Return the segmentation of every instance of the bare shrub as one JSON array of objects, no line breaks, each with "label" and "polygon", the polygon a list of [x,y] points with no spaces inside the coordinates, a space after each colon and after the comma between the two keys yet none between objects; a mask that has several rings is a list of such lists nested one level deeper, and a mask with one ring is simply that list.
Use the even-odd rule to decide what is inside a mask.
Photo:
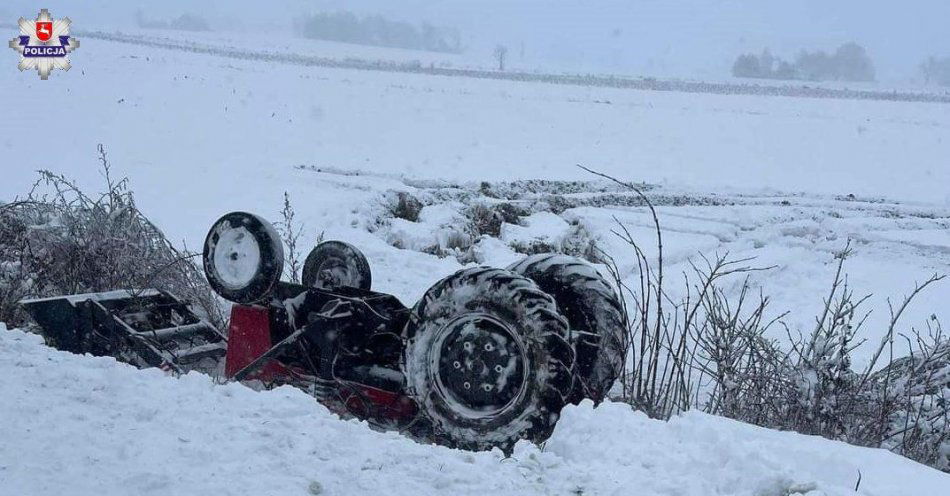
[{"label": "bare shrub", "polygon": [[396,192],[388,206],[388,210],[392,217],[403,219],[412,222],[418,222],[419,215],[424,206],[421,201],[409,193],[405,192]]},{"label": "bare shrub", "polygon": [[[655,228],[658,257],[653,263],[619,220],[614,233],[629,245],[638,270],[639,282],[631,288],[624,280],[613,257],[599,250],[597,254],[624,297],[626,362],[621,378],[619,399],[655,418],[663,419],[692,408],[762,426],[811,434],[865,446],[881,447],[950,472],[950,344],[935,317],[927,325],[927,333],[899,334],[901,316],[918,294],[944,277],[936,275],[919,284],[896,307],[888,300],[889,322],[866,367],[855,371],[851,353],[867,341],[860,336],[869,312],[862,309],[868,298],[855,296],[847,281],[843,265],[851,253],[850,243],[836,255],[837,269],[812,333],[795,338],[782,320],[786,313],[767,318],[769,299],[760,291],[755,297],[747,273],[771,268],[750,266],[750,259],[730,260],[727,254],[692,264],[692,273],[684,273],[685,295],[676,301],[664,290],[662,231],[658,215],[649,198],[633,185],[596,172],[589,171],[627,187],[639,195],[651,213]],[[737,294],[724,292],[720,283],[727,277],[746,274]],[[894,337],[902,335],[908,344],[909,357],[894,360]],[[787,344],[766,338],[766,332],[776,325],[786,328]],[[878,366],[886,355],[888,362],[882,369]]]},{"label": "bare shrub", "polygon": [[501,231],[501,227],[504,223],[513,224],[520,224],[520,217],[530,215],[529,211],[521,207],[506,202],[494,203],[479,202],[471,205],[462,213],[471,221],[474,232],[478,235],[488,235],[494,237],[498,237]]},{"label": "bare shrub", "polygon": [[[759,414],[765,408],[775,385],[765,380],[776,371],[772,368],[775,349],[763,335],[776,320],[765,321],[768,299],[761,294],[750,302],[750,285],[746,277],[736,301],[731,302],[724,292],[714,285],[716,280],[706,276],[703,282],[710,281],[710,287],[700,299],[703,315],[702,319],[692,321],[686,330],[697,343],[694,367],[699,367],[703,374],[712,378],[712,389],[703,408],[708,412],[735,418],[742,418]],[[728,267],[737,263],[719,259],[708,273],[718,277],[727,276]],[[742,271],[746,269],[739,268],[733,270]],[[742,312],[750,305],[748,312]]]},{"label": "bare shrub", "polygon": [[475,240],[472,234],[466,230],[470,226],[462,226],[462,229],[449,229],[441,230],[437,235],[434,243],[419,250],[422,252],[442,258],[453,256],[459,259],[466,259],[471,257],[471,249]]},{"label": "bare shrub", "polygon": [[950,473],[950,342],[938,321],[932,316],[926,325],[927,332],[912,331],[901,336],[906,342],[909,356],[894,360],[886,367],[870,376],[871,389],[882,399],[877,412],[882,430],[879,434],[880,445],[895,452]]},{"label": "bare shrub", "polygon": [[276,229],[280,235],[284,245],[286,247],[284,272],[289,276],[291,282],[296,283],[300,282],[301,273],[303,265],[301,261],[301,254],[298,246],[302,232],[302,226],[298,226],[295,219],[296,213],[290,201],[289,193],[284,192],[284,197],[283,206],[280,213],[281,217],[280,221],[274,223]]},{"label": "bare shrub", "polygon": [[126,289],[138,290],[149,288],[164,290],[190,301],[198,313],[220,328],[225,321],[219,302],[210,289],[201,271],[192,260],[199,255],[175,248],[159,229],[138,210],[128,180],[113,178],[105,149],[99,144],[98,155],[105,191],[95,195],[87,195],[72,180],[49,171],[39,171],[39,179],[26,197],[0,206],[0,320],[16,326],[26,323],[26,316],[17,303],[22,298]]},{"label": "bare shrub", "polygon": [[542,240],[530,240],[523,242],[517,241],[509,243],[509,246],[517,253],[525,255],[530,255],[546,253],[555,253],[560,252],[560,248],[556,244]]}]

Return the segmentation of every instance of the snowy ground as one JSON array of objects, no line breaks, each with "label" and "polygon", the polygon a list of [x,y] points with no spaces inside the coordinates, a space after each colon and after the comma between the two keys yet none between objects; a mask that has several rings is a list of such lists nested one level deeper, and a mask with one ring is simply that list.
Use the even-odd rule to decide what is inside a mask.
[{"label": "snowy ground", "polygon": [[524,82],[538,82],[595,87],[733,95],[747,95],[879,100],[884,101],[950,103],[950,94],[931,88],[900,88],[870,83],[857,85],[840,82],[805,83],[798,81],[755,80],[736,78],[704,80],[640,77],[556,71],[529,70],[519,67],[511,67],[501,72],[497,67],[466,63],[462,56],[386,48],[370,47],[303,39],[290,35],[258,34],[191,33],[165,30],[135,30],[131,32],[108,29],[104,31],[77,31],[73,34],[86,39],[103,40],[147,47],[204,54],[231,59],[250,60],[305,66],[313,66]]},{"label": "snowy ground", "polygon": [[38,336],[15,331],[3,331],[0,325],[0,419],[0,494],[39,496],[69,494],[125,495],[210,494],[306,495],[387,494],[398,495],[461,494],[533,495],[607,494],[779,496],[893,495],[939,496],[950,486],[950,477],[885,451],[861,448],[792,433],[780,433],[694,412],[668,422],[653,421],[621,404],[569,406],[544,449],[523,442],[507,460],[498,452],[471,453],[417,444],[392,433],[378,433],[355,421],[341,421],[300,391],[287,387],[259,393],[238,384],[214,385],[209,378],[195,373],[176,379],[154,369],[141,371],[108,359],[72,355],[46,348]]},{"label": "snowy ground", "polygon": [[[480,184],[523,179],[593,179],[574,165],[580,163],[629,180],[647,182],[655,198],[676,198],[660,207],[669,275],[684,271],[688,257],[725,251],[773,269],[754,280],[773,298],[773,313],[791,310],[790,327],[808,332],[833,275],[832,253],[854,239],[855,254],[848,266],[856,293],[873,293],[867,338],[879,337],[888,297],[899,298],[932,273],[950,273],[950,111],[938,104],[704,95],[587,88],[279,65],[132,46],[88,39],[73,57],[73,69],[42,82],[33,74],[16,72],[12,50],[0,75],[0,103],[10,116],[0,123],[0,202],[28,192],[40,167],[67,174],[91,191],[99,185],[94,145],[104,142],[118,173],[129,175],[141,209],[174,239],[198,249],[211,222],[229,210],[248,210],[276,220],[285,190],[290,194],[311,241],[320,233],[357,244],[370,259],[375,287],[412,304],[431,283],[463,266],[457,257],[424,253],[467,204],[457,197],[434,203],[416,222],[378,221],[393,190],[438,197],[443,189],[479,190]],[[16,331],[0,333],[0,419],[0,454],[0,494],[87,494],[102,486],[114,493],[304,493],[317,481],[327,494],[360,493],[382,485],[410,493],[610,493],[787,495],[792,487],[821,494],[850,494],[861,470],[860,495],[946,494],[947,477],[889,454],[763,430],[695,414],[660,425],[617,406],[570,408],[543,453],[526,445],[512,460],[427,447],[338,420],[303,395],[289,389],[256,394],[237,385],[214,387],[204,377],[166,378],[156,371],[138,372],[109,361],[54,353]],[[478,262],[505,264],[518,256],[510,246],[524,241],[562,239],[574,223],[621,260],[626,276],[635,279],[626,249],[609,233],[615,215],[650,247],[651,233],[643,208],[579,203],[557,215],[529,214],[479,245]],[[907,325],[920,325],[931,313],[950,323],[949,282],[924,293],[905,317]],[[595,190],[567,195],[574,200],[598,196]],[[139,444],[127,442],[131,432],[144,436]],[[858,364],[871,351],[858,349]]]},{"label": "snowy ground", "polygon": [[[848,266],[856,293],[874,293],[868,338],[877,338],[887,317],[886,298],[899,298],[934,272],[950,273],[950,170],[949,107],[939,104],[709,95],[578,87],[308,67],[238,60],[87,39],[73,58],[74,69],[41,82],[34,74],[0,70],[0,102],[12,117],[0,123],[0,147],[7,172],[0,186],[0,201],[28,192],[40,167],[67,174],[92,190],[97,186],[95,143],[104,143],[118,172],[129,175],[143,210],[172,238],[198,249],[211,222],[226,211],[240,209],[275,218],[285,190],[290,193],[311,240],[320,232],[359,244],[370,258],[379,290],[391,291],[410,305],[432,282],[460,267],[457,261],[399,249],[364,228],[386,190],[418,190],[408,178],[479,182],[518,179],[592,179],[574,164],[583,164],[623,178],[656,185],[653,193],[719,199],[713,206],[692,201],[661,208],[669,274],[680,274],[688,257],[728,250],[735,257],[757,257],[756,265],[777,267],[761,277],[776,314],[788,310],[793,330],[808,331],[832,276],[832,253],[855,239],[855,256]],[[652,245],[643,210],[635,208],[581,208],[564,215],[580,223],[622,260],[628,252],[609,234],[613,215],[632,225],[645,246]],[[950,283],[927,291],[909,311],[905,323],[919,327],[932,313],[949,322]],[[856,353],[858,363],[871,351],[867,346]],[[297,169],[300,165],[336,173]]]},{"label": "snowy ground", "polygon": [[[179,179],[182,166],[192,173],[205,173],[227,187],[238,184],[226,175],[278,173],[297,163],[415,174],[419,176],[486,180],[518,177],[579,178],[576,162],[638,180],[706,191],[768,189],[774,191],[849,194],[948,204],[947,129],[950,118],[946,105],[687,94],[586,88],[303,67],[235,60],[134,46],[89,39],[75,55],[73,70],[46,82],[14,70],[0,72],[4,90],[0,99],[13,117],[2,124],[0,143],[17,169],[28,170],[42,166],[80,173],[88,168],[89,142],[102,141],[110,147],[117,163],[133,172],[133,180],[146,182],[163,173]],[[38,131],[55,124],[67,126],[42,155],[29,146]],[[0,189],[4,196],[21,191],[31,178],[18,175]]]}]

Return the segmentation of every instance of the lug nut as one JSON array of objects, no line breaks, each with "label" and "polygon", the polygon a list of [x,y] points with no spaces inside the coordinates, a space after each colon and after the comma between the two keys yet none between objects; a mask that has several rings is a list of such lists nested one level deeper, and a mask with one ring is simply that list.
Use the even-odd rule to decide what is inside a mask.
[{"label": "lug nut", "polygon": [[459,361],[455,361],[453,365],[455,367],[453,368],[460,369],[461,367],[461,363]]},{"label": "lug nut", "polygon": [[492,344],[488,343],[484,346],[485,351],[492,351],[494,348]]},{"label": "lug nut", "polygon": [[492,390],[492,386],[488,384],[484,384],[483,387],[483,388],[486,392],[490,392]]},{"label": "lug nut", "polygon": [[500,365],[496,365],[494,368],[495,372],[500,373],[503,371],[503,367]]},{"label": "lug nut", "polygon": [[463,385],[463,387],[467,390],[471,388],[471,384],[468,382],[464,382]]}]

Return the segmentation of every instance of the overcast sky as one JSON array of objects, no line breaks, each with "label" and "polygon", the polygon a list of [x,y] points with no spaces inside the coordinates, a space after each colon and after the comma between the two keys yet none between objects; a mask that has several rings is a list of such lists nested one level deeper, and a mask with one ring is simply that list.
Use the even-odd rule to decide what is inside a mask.
[{"label": "overcast sky", "polygon": [[[917,66],[928,54],[950,55],[950,1],[944,0],[690,0],[286,0],[282,1],[234,0],[175,0],[156,2],[118,0],[48,1],[43,4],[58,14],[89,25],[128,25],[137,8],[151,15],[171,16],[186,12],[203,14],[216,29],[280,29],[307,12],[349,10],[362,14],[379,13],[391,18],[415,22],[427,21],[460,29],[470,58],[488,57],[496,43],[507,44],[518,57],[523,43],[526,66],[552,67],[567,70],[700,78],[726,76],[737,54],[769,47],[776,55],[792,58],[800,49],[833,49],[842,42],[853,41],[866,46],[876,64],[880,81],[901,81],[914,77]],[[13,0],[0,8],[9,23],[36,10],[35,1]]]}]

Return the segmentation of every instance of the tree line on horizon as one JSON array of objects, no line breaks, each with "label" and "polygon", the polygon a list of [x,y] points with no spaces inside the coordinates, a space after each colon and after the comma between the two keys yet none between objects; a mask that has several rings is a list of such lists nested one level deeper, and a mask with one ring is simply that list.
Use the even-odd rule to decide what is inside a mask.
[{"label": "tree line on horizon", "polygon": [[875,70],[873,62],[864,47],[853,42],[848,42],[840,46],[831,54],[820,50],[812,52],[804,50],[799,53],[794,61],[790,62],[773,55],[767,47],[760,55],[749,53],[740,55],[733,64],[732,73],[735,77],[788,80],[827,81],[851,81],[862,82],[875,80]]},{"label": "tree line on horizon", "polygon": [[424,22],[418,26],[405,22],[392,20],[377,14],[360,17],[349,11],[315,13],[298,21],[298,30],[306,38],[366,45],[451,53],[458,53],[462,51],[461,38],[457,29],[437,26]]},{"label": "tree line on horizon", "polygon": [[941,57],[931,56],[920,65],[920,71],[925,84],[936,84],[942,86],[950,86],[950,56]]}]

